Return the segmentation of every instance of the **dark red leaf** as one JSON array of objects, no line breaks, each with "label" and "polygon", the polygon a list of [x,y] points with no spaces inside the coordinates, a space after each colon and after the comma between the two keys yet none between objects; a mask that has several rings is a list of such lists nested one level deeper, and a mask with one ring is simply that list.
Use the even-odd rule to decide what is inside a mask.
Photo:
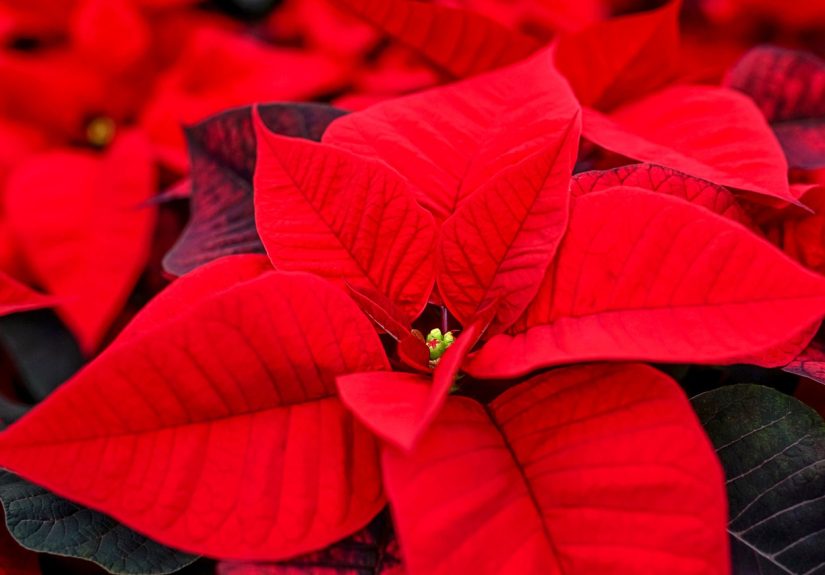
[{"label": "dark red leaf", "polygon": [[335,396],[336,375],[389,368],[373,327],[341,290],[309,274],[270,272],[200,299],[175,315],[113,346],[0,437],[0,464],[59,495],[105,513],[157,541],[172,547],[216,557],[277,561],[324,547],[364,527],[384,505],[375,439],[351,418]]},{"label": "dark red leaf", "polygon": [[792,167],[815,169],[825,167],[825,62],[809,53],[789,50],[770,46],[759,46],[749,51],[730,71],[725,80],[726,85],[746,93],[753,99],[771,123]]},{"label": "dark red leaf", "polygon": [[[252,183],[257,149],[250,106],[222,113],[186,130],[191,164],[191,215],[189,224],[176,244],[164,259],[164,269],[175,275],[181,275],[217,257],[240,253],[263,253],[264,249],[255,227]],[[263,122],[275,133],[318,141],[329,123],[344,113],[332,107],[312,104],[274,104],[258,106]]]},{"label": "dark red leaf", "polygon": [[577,33],[560,37],[557,45],[555,59],[556,66],[568,80],[581,104],[602,111],[608,111],[622,104],[631,102],[666,84],[677,74],[679,57],[679,35],[678,22],[681,0],[671,0],[662,7],[648,12],[616,18],[594,24]]},{"label": "dark red leaf", "polygon": [[404,180],[379,162],[360,157],[338,148],[275,135],[258,119],[255,124],[258,140],[258,156],[254,179],[256,224],[269,256],[277,269],[309,271],[345,285],[377,291],[388,298],[404,313],[408,324],[419,315],[425,306],[432,290],[435,274],[433,258],[436,231],[432,216],[417,205]]},{"label": "dark red leaf", "polygon": [[755,229],[755,225],[730,191],[709,181],[696,178],[669,168],[654,164],[635,164],[604,171],[591,171],[578,174],[571,180],[570,193],[574,199],[586,194],[598,192],[617,187],[634,187],[682,198],[692,204],[702,206],[716,213]]},{"label": "dark red leaf", "polygon": [[542,45],[532,38],[506,28],[494,21],[471,11],[408,0],[332,0],[336,4],[353,12],[385,33],[418,52],[441,69],[457,78],[462,78],[511,64],[525,58],[538,49]]},{"label": "dark red leaf", "polygon": [[155,172],[149,144],[136,132],[121,134],[103,156],[68,149],[49,152],[36,156],[18,169],[8,183],[5,204],[9,221],[27,264],[45,290],[63,300],[57,311],[76,336],[85,352],[89,353],[99,346],[112,322],[120,311],[147,262],[156,211],[143,205],[156,192]]},{"label": "dark red leaf", "polygon": [[634,573],[727,574],[729,567],[724,476],[710,445],[679,386],[657,370],[643,365],[577,366],[542,374],[508,391],[487,407],[467,398],[450,397],[444,410],[412,453],[386,448],[383,457],[386,485],[407,567],[411,575],[494,574],[544,575],[550,573]]},{"label": "dark red leaf", "polygon": [[677,86],[662,90],[616,110],[609,117],[590,109],[584,109],[583,137],[611,151],[639,160],[661,164],[714,183],[793,203],[797,201],[790,192],[787,177],[788,166],[782,149],[762,115],[750,99],[735,91],[707,86]]},{"label": "dark red leaf", "polygon": [[388,515],[382,514],[366,528],[352,536],[323,550],[279,563],[221,562],[217,567],[217,575],[404,575],[405,571],[401,563],[398,545],[393,533]]},{"label": "dark red leaf", "polygon": [[[512,377],[545,366],[593,360],[642,360],[663,362],[712,364],[737,363],[744,357],[764,354],[793,340],[825,315],[825,279],[801,267],[763,239],[735,222],[673,197],[631,188],[617,188],[583,196],[576,201],[567,234],[536,298],[514,328],[516,335],[495,335],[476,355],[466,368],[475,376]],[[800,350],[807,342],[799,339],[797,345]]]},{"label": "dark red leaf", "polygon": [[791,362],[782,368],[784,371],[805,377],[821,384],[825,384],[825,345],[820,341],[814,340]]},{"label": "dark red leaf", "polygon": [[578,105],[563,78],[553,71],[550,50],[543,50],[525,62],[458,83],[386,102],[335,120],[324,135],[323,140],[366,157],[379,158],[394,168],[412,183],[418,202],[432,212],[439,221],[444,221],[467,199],[490,180],[542,150],[557,146],[559,133],[577,113]]}]

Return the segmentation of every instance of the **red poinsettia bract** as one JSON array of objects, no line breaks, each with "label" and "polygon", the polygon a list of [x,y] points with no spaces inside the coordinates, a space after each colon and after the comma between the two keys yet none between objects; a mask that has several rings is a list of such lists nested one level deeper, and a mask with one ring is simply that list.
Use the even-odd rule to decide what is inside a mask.
[{"label": "red poinsettia bract", "polygon": [[[100,510],[167,545],[220,558],[279,560],[325,547],[360,530],[389,502],[408,573],[727,573],[729,569],[723,477],[717,459],[683,393],[667,375],[637,361],[715,363],[787,361],[802,349],[825,312],[825,279],[803,268],[762,237],[730,187],[763,194],[770,181],[749,181],[752,161],[770,164],[769,180],[785,165],[749,155],[748,137],[777,144],[765,122],[735,127],[687,153],[661,155],[666,167],[647,164],[573,176],[583,115],[575,91],[554,68],[555,49],[545,49],[514,65],[416,95],[387,102],[333,121],[320,143],[274,134],[256,110],[255,220],[266,254],[223,257],[180,278],[148,305],[101,356],[0,438],[0,464],[62,496]],[[434,300],[443,307],[453,340],[434,367],[399,372],[406,338]],[[657,102],[675,94],[683,101],[739,103],[739,96],[681,88],[645,96]],[[490,403],[478,400],[485,378],[509,378],[506,391]],[[730,156],[731,141],[744,144],[741,159]],[[381,341],[379,331],[388,331],[401,342]],[[633,130],[643,132],[640,113]]]}]

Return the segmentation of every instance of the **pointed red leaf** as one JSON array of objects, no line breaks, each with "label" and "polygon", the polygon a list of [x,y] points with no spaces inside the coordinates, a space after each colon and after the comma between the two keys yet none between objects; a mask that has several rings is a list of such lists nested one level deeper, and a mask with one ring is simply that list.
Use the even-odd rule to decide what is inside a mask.
[{"label": "pointed red leaf", "polygon": [[522,313],[534,296],[542,279],[554,256],[566,228],[569,209],[569,185],[578,150],[580,130],[580,117],[577,112],[573,117],[559,117],[557,125],[546,127],[555,139],[529,157],[496,175],[459,206],[454,215],[443,224],[438,244],[437,279],[439,290],[448,308],[463,325],[468,325],[480,310],[500,297],[497,314],[490,329],[498,333],[510,326]]},{"label": "pointed red leaf", "polygon": [[746,226],[756,229],[755,225],[730,191],[709,181],[693,177],[666,167],[654,164],[635,164],[604,171],[591,171],[578,174],[572,179],[570,193],[574,199],[586,194],[599,192],[615,187],[634,187],[682,198],[692,204],[701,206]]},{"label": "pointed red leaf", "polygon": [[277,560],[325,547],[364,526],[384,506],[375,441],[370,433],[352,420],[335,396],[335,377],[345,373],[387,369],[387,362],[372,326],[341,290],[309,274],[271,272],[203,298],[167,321],[111,348],[0,437],[0,464],[62,496],[101,511],[171,547],[216,557]]},{"label": "pointed red leaf", "polygon": [[429,374],[431,370],[429,363],[430,359],[429,348],[423,339],[423,335],[411,333],[398,341],[397,352],[400,361],[404,367],[411,369],[418,373]]},{"label": "pointed red leaf", "polygon": [[77,337],[84,350],[89,353],[97,348],[128,297],[148,258],[155,218],[155,210],[142,206],[155,192],[155,173],[149,146],[143,137],[135,133],[127,133],[120,136],[103,156],[73,151],[54,151],[37,156],[16,171],[6,190],[6,209],[10,224],[20,243],[25,260],[45,289],[65,302],[57,311]]},{"label": "pointed red leaf", "polygon": [[759,46],[749,51],[730,71],[725,79],[725,85],[748,94],[762,111],[771,124],[787,156],[790,166],[806,169],[825,168],[825,62],[810,53],[790,50],[769,46]]},{"label": "pointed red leaf", "polygon": [[55,303],[55,299],[39,293],[29,288],[15,279],[0,270],[0,316],[25,311],[47,307],[49,307]]},{"label": "pointed red leaf", "polygon": [[404,314],[386,295],[366,287],[357,287],[347,283],[350,295],[360,308],[377,326],[398,341],[403,341],[411,335],[411,328]]},{"label": "pointed red leaf", "polygon": [[385,295],[412,321],[425,307],[434,283],[433,254],[436,232],[432,217],[416,204],[406,184],[397,174],[375,161],[359,157],[338,148],[275,135],[257,118],[255,123],[258,140],[258,160],[254,178],[256,223],[269,257],[278,269],[308,271],[341,283],[374,290]]},{"label": "pointed red leaf", "polygon": [[664,374],[644,365],[590,365],[548,372],[506,392],[487,408],[469,398],[451,397],[441,415],[411,455],[390,449],[384,450],[385,481],[407,567],[411,575],[472,574],[624,573],[721,574],[729,573],[724,477],[712,449],[681,389]]},{"label": "pointed red leaf", "polygon": [[787,182],[787,164],[783,151],[761,113],[750,99],[732,90],[701,86],[679,86],[666,89],[618,109],[608,117],[590,109],[584,109],[583,137],[607,149],[638,160],[657,163],[715,183],[795,203]]},{"label": "pointed red leaf", "polygon": [[539,151],[557,145],[559,130],[577,113],[578,105],[565,80],[552,69],[550,50],[543,50],[525,62],[458,83],[386,102],[335,120],[324,135],[323,141],[340,146],[363,156],[382,159],[412,183],[419,203],[429,209],[440,222],[449,217],[461,203],[492,178]]},{"label": "pointed red leaf", "polygon": [[540,367],[584,361],[641,359],[650,361],[713,364],[738,362],[743,356],[755,356],[785,344],[825,315],[825,279],[799,266],[766,241],[737,223],[673,197],[630,188],[616,188],[577,199],[569,227],[556,259],[536,297],[514,328],[518,335],[498,335],[486,343],[466,368],[475,376],[513,377]]},{"label": "pointed red leaf", "polygon": [[792,361],[782,368],[784,371],[805,377],[821,384],[825,384],[825,345],[823,342],[814,340]]},{"label": "pointed red leaf", "polygon": [[556,66],[568,80],[582,105],[608,111],[621,104],[630,102],[664,85],[676,75],[679,58],[679,37],[678,22],[681,0],[671,0],[662,7],[648,12],[620,17],[596,23],[574,34],[563,36],[558,41],[555,58]]},{"label": "pointed red leaf", "polygon": [[433,372],[432,382],[425,375],[394,372],[374,372],[350,374],[337,377],[336,381],[342,402],[368,427],[381,438],[405,450],[411,450],[441,409],[467,355],[479,340],[490,323],[497,309],[489,306],[480,313],[479,319],[458,335],[454,344],[447,349]]},{"label": "pointed red leaf", "polygon": [[541,46],[539,42],[518,32],[510,30],[496,22],[471,11],[408,0],[333,0],[334,3],[356,14],[385,33],[418,52],[438,67],[457,78],[462,78],[511,64],[527,57]]}]

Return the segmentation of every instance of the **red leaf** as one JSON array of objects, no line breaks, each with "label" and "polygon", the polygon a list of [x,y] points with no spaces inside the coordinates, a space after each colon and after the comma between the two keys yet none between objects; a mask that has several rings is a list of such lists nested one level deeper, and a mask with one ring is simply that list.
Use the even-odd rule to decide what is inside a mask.
[{"label": "red leaf", "polygon": [[6,193],[6,208],[10,224],[19,242],[27,263],[46,290],[64,301],[57,311],[75,334],[84,350],[90,352],[96,349],[128,297],[148,258],[155,217],[154,209],[139,207],[155,193],[155,174],[149,147],[144,139],[135,133],[127,133],[120,136],[103,156],[73,151],[54,151],[37,156],[16,171],[10,179]]},{"label": "red leaf", "polygon": [[644,365],[590,365],[548,372],[506,392],[487,408],[468,398],[452,397],[435,423],[411,455],[387,448],[383,456],[386,485],[407,567],[411,575],[471,574],[623,573],[724,574],[729,572],[724,477],[710,445],[680,388],[666,376]]},{"label": "red leaf", "polygon": [[771,123],[791,166],[806,169],[815,169],[825,167],[825,62],[809,53],[789,50],[768,46],[759,46],[749,51],[730,71],[725,80],[726,85],[749,95]]},{"label": "red leaf", "polygon": [[421,334],[411,334],[406,336],[398,341],[397,352],[399,359],[404,366],[420,373],[429,374],[431,369],[429,365],[430,357],[429,348],[422,338]]},{"label": "red leaf", "polygon": [[149,306],[144,307],[121,332],[113,344],[127,342],[154,330],[161,324],[175,319],[188,311],[190,307],[218,294],[231,289],[239,284],[256,278],[274,269],[266,256],[261,254],[244,254],[221,258],[207,264],[175,280],[155,297]]},{"label": "red leaf", "polygon": [[388,365],[374,330],[343,292],[320,279],[306,274],[272,272],[201,299],[164,323],[112,347],[0,437],[0,464],[62,496],[101,511],[168,546],[211,556],[276,561],[324,547],[363,527],[384,505],[374,438],[351,419],[335,396],[335,377],[344,373],[386,369]]},{"label": "red leaf", "polygon": [[540,47],[540,43],[532,38],[506,28],[494,21],[470,11],[406,0],[333,0],[334,3],[353,12],[385,33],[417,51],[431,62],[456,78],[462,78],[511,64],[527,57]]},{"label": "red leaf", "polygon": [[799,266],[766,241],[734,222],[678,199],[631,188],[618,188],[581,197],[575,204],[567,234],[534,302],[516,325],[518,335],[495,335],[478,353],[467,368],[474,376],[507,377],[524,374],[539,367],[584,361],[637,359],[650,361],[705,364],[733,363],[745,356],[759,355],[786,343],[825,315],[825,279]]},{"label": "red leaf", "polygon": [[510,326],[522,313],[534,296],[555,254],[566,228],[568,218],[570,177],[576,160],[580,130],[580,117],[577,112],[573,117],[560,117],[557,125],[547,130],[556,137],[543,148],[495,176],[464,201],[442,227],[438,245],[437,276],[439,291],[450,310],[463,325],[468,325],[479,310],[500,298],[497,314],[490,329],[498,333]]},{"label": "red leaf", "polygon": [[583,134],[585,138],[607,149],[641,161],[657,163],[715,183],[795,203],[787,182],[787,163],[781,148],[762,115],[750,99],[734,91],[718,88],[694,86],[680,86],[666,89],[617,110],[608,117],[589,109],[584,110]]},{"label": "red leaf", "polygon": [[555,59],[556,66],[568,80],[582,105],[606,111],[639,98],[666,84],[676,75],[679,58],[679,37],[678,22],[681,0],[672,0],[660,8],[648,12],[616,18],[594,24],[577,33],[560,37],[557,45]]},{"label": "red leaf", "polygon": [[[192,192],[190,221],[180,238],[164,259],[164,269],[175,275],[181,275],[204,263],[223,256],[240,253],[263,253],[264,249],[255,227],[253,196],[253,178],[257,147],[250,106],[224,112],[186,130],[192,174]],[[343,113],[328,106],[308,104],[272,104],[258,107],[264,122],[270,130],[283,135],[318,140],[329,122]]]},{"label": "red leaf", "polygon": [[255,121],[258,143],[258,160],[254,178],[255,194],[255,213],[258,230],[271,260],[278,269],[308,271],[341,283],[377,291],[385,295],[412,321],[425,307],[434,282],[433,252],[436,232],[432,217],[417,205],[403,180],[381,164],[333,147],[272,134],[257,117]]},{"label": "red leaf", "polygon": [[324,134],[323,141],[343,147],[363,156],[382,159],[412,183],[419,203],[429,209],[440,222],[449,217],[461,203],[492,178],[538,152],[558,145],[558,133],[578,111],[578,105],[564,79],[552,70],[550,50],[543,50],[525,62],[459,83],[386,102],[336,120]]},{"label": "red leaf", "polygon": [[825,273],[825,188],[818,187],[811,190],[804,194],[801,199],[802,203],[814,212],[790,213],[771,226],[768,230],[774,230],[777,237],[777,242],[787,254],[807,267],[821,273]]},{"label": "red leaf", "polygon": [[132,1],[125,0],[80,0],[73,15],[70,31],[73,42],[84,59],[100,67],[104,73],[121,73],[138,64],[147,53],[151,42],[151,31],[147,22]]},{"label": "red leaf", "polygon": [[54,299],[34,291],[29,288],[12,277],[0,271],[0,316],[25,311],[51,306],[55,303]]},{"label": "red leaf", "polygon": [[343,375],[337,378],[337,385],[342,402],[368,427],[381,438],[405,450],[411,450],[441,409],[467,355],[480,339],[496,312],[495,307],[489,307],[482,311],[479,319],[462,332],[441,358],[433,373],[432,383],[424,375],[394,372],[374,372]]},{"label": "red leaf", "polygon": [[604,171],[591,171],[578,174],[572,180],[570,190],[573,199],[586,194],[598,192],[617,187],[633,187],[674,196],[685,200],[695,205],[699,205],[753,229],[757,228],[745,211],[740,207],[734,195],[727,189],[702,179],[692,177],[672,169],[654,164],[635,164]]}]

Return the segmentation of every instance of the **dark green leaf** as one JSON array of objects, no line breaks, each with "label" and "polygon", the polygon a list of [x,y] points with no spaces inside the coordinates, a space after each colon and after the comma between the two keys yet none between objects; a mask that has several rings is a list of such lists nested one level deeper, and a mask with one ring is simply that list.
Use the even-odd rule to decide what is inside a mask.
[{"label": "dark green leaf", "polygon": [[112,573],[128,575],[157,575],[175,572],[195,561],[197,557],[179,552],[156,543],[129,529],[105,515],[77,505],[9,473],[0,472],[0,496],[6,515],[6,522],[10,533],[23,546],[35,551],[84,559],[97,563]]},{"label": "dark green leaf", "polygon": [[34,403],[41,401],[76,372],[84,364],[84,359],[76,342],[72,335],[52,310],[44,309],[0,317],[0,342],[7,351],[9,356],[14,363],[29,396]]},{"label": "dark green leaf", "polygon": [[825,574],[825,423],[817,413],[794,398],[767,387],[752,385],[732,385],[708,392],[693,398],[693,405],[716,449],[726,473],[730,512],[730,530],[735,574]]}]

